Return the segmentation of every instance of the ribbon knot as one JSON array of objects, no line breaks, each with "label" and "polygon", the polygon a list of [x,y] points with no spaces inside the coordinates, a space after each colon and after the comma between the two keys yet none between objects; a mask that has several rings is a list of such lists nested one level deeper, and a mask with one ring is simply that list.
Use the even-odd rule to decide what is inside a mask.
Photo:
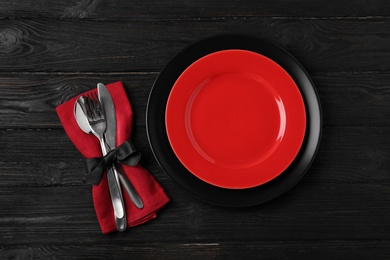
[{"label": "ribbon knot", "polygon": [[133,166],[137,165],[140,159],[141,155],[135,148],[131,140],[127,140],[115,149],[110,151],[103,157],[98,157],[90,158],[86,159],[86,165],[88,173],[86,179],[86,183],[95,185],[99,184],[101,180],[106,169],[110,167],[115,163],[126,164],[124,165]]}]

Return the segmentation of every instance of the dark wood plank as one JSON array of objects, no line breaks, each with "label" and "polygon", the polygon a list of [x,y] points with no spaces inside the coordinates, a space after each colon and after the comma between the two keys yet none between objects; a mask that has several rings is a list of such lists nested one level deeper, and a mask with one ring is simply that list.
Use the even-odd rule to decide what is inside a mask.
[{"label": "dark wood plank", "polygon": [[[1,161],[0,166],[0,187],[15,186],[23,186],[38,187],[43,186],[82,185],[86,172],[83,158],[76,149],[62,130],[10,130],[8,131],[0,131],[0,142],[3,148],[0,152]],[[305,178],[306,182],[319,183],[390,183],[389,171],[390,167],[390,127],[326,127],[323,131],[323,137],[317,157]],[[162,183],[170,185],[170,180],[161,170],[153,156],[148,143],[144,126],[135,126],[134,131],[134,142],[138,150],[142,152],[143,156],[141,163],[146,166]]]},{"label": "dark wood plank", "polygon": [[[108,83],[121,80],[125,87],[133,107],[135,115],[135,124],[145,126],[145,113],[148,96],[154,81],[159,73],[101,74],[79,74],[10,74],[0,76],[0,128],[4,129],[23,128],[62,128],[55,112],[55,107],[72,97],[96,86],[97,82]],[[388,118],[390,111],[390,73],[314,73],[312,77],[318,91],[323,111],[324,121],[324,126],[386,126],[390,125]]]},{"label": "dark wood plank", "polygon": [[[215,259],[390,259],[390,148],[390,85],[390,15],[390,2],[385,0],[337,1],[302,0],[298,1],[274,0],[215,1],[175,0],[165,1],[147,0],[140,2],[120,0],[76,0],[53,2],[38,0],[0,1],[0,259]],[[162,171],[155,160],[148,144],[145,127],[145,112],[149,91],[160,70],[179,51],[202,38],[222,33],[245,33],[264,38],[286,49],[300,61],[312,76],[320,97],[324,114],[323,138],[315,161],[300,183],[282,197],[260,206],[242,209],[232,209],[215,207],[196,200],[177,187]],[[94,87],[97,82],[109,83],[121,79],[132,102],[135,115],[134,142],[143,155],[141,162],[160,182],[172,200],[158,215],[157,219],[124,232],[106,236],[101,234],[92,204],[91,187],[83,183],[85,171],[84,160],[64,133],[54,110],[57,105],[77,94]]]},{"label": "dark wood plank", "polygon": [[[0,141],[2,145],[0,152],[0,159],[0,187],[13,186],[42,186],[85,185],[84,181],[86,173],[85,160],[70,141],[63,130],[45,130],[12,130],[0,131]],[[143,154],[141,162],[144,165],[158,177],[163,176],[166,181],[169,181],[161,171],[154,159],[147,140],[145,128],[134,127],[133,142],[139,151]]]},{"label": "dark wood plank", "polygon": [[203,38],[223,33],[244,33],[258,36],[284,48],[297,58],[310,72],[363,71],[390,70],[390,41],[390,19],[311,19],[234,18],[230,19],[187,20],[131,21],[94,21],[44,20],[29,20],[21,19],[0,21],[0,72],[79,72],[117,72],[140,71],[160,71],[165,64],[180,51],[189,45]]},{"label": "dark wood plank", "polygon": [[137,124],[145,125],[145,113],[148,96],[154,81],[158,74],[154,73],[116,74],[77,74],[44,74],[10,75],[0,77],[0,116],[1,128],[62,128],[62,127],[55,111],[55,107],[76,95],[96,87],[98,82],[109,83],[117,81],[122,81],[125,87],[133,108]]},{"label": "dark wood plank", "polygon": [[232,209],[215,207],[195,200],[172,186],[165,186],[172,201],[158,213],[157,218],[140,226],[132,228],[122,234],[118,233],[107,236],[101,234],[95,216],[88,186],[36,188],[21,187],[5,188],[0,189],[0,227],[1,231],[0,242],[2,246],[29,244],[33,245],[56,244],[62,243],[67,244],[89,243],[95,245],[104,244],[108,241],[124,244],[167,243],[221,243],[225,242],[234,243],[238,241],[251,243],[255,241],[344,240],[389,240],[390,226],[389,220],[390,210],[388,206],[390,200],[388,183],[366,184],[343,183],[339,184],[302,182],[283,196],[269,203],[247,209]]},{"label": "dark wood plank", "polygon": [[7,259],[78,259],[82,258],[105,259],[129,259],[129,256],[136,259],[246,259],[255,259],[262,258],[279,260],[286,259],[311,259],[315,255],[317,260],[340,259],[348,259],[352,256],[359,256],[359,259],[385,259],[390,258],[390,243],[388,240],[374,241],[340,241],[328,240],[326,241],[255,241],[250,243],[246,242],[221,242],[207,243],[207,241],[199,243],[166,243],[162,241],[161,243],[146,243],[144,244],[134,243],[130,245],[106,242],[104,247],[100,245],[82,244],[34,245],[25,245],[8,247],[0,252]]},{"label": "dark wood plank", "polygon": [[389,161],[390,153],[390,127],[328,127],[323,130],[323,134],[319,150],[314,163],[306,176],[306,181],[321,182],[376,183],[390,183],[390,159]]},{"label": "dark wood plank", "polygon": [[390,121],[388,116],[390,113],[390,74],[386,73],[339,73],[337,74],[314,74],[312,77],[318,91],[323,111],[324,125],[328,126],[333,125],[354,125],[358,126],[369,125],[390,125]]},{"label": "dark wood plank", "polygon": [[247,0],[238,2],[230,0],[202,1],[198,1],[192,0],[183,2],[178,0],[170,1],[145,0],[141,2],[127,1],[124,0],[118,1],[111,0],[107,1],[83,1],[79,0],[61,1],[48,4],[42,0],[27,1],[29,0],[17,1],[8,1],[2,0],[0,3],[0,16],[14,18],[43,18],[66,19],[159,19],[163,18],[168,19],[188,18],[229,17],[236,16],[241,17],[264,16],[345,16],[388,16],[388,11],[390,7],[388,1],[342,1],[330,0],[325,2],[319,0],[311,1],[307,0],[301,1],[291,1],[281,0],[273,1],[269,0],[263,1]]}]

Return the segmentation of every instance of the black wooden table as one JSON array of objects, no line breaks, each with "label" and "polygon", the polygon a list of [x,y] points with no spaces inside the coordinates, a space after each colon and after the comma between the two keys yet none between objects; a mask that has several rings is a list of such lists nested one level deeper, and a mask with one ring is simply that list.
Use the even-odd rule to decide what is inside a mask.
[{"label": "black wooden table", "polygon": [[[106,259],[208,259],[212,258],[313,259],[390,259],[390,3],[386,1],[268,1],[178,1],[112,1],[24,1],[0,1],[0,259],[77,259],[81,258]],[[264,38],[288,51],[300,61],[312,77],[320,96],[324,118],[323,138],[317,157],[302,181],[289,192],[277,199],[259,206],[241,209],[219,208],[196,200],[174,185],[158,166],[147,141],[145,114],[149,91],[163,66],[182,49],[200,39],[222,33],[246,33]],[[83,158],[68,139],[55,112],[55,107],[71,97],[94,87],[97,82],[108,83],[119,80],[123,82],[134,109],[134,142],[143,155],[141,162],[163,186],[172,200],[154,220],[121,233],[102,235],[97,222],[90,193],[91,187],[83,183],[85,171]]]}]

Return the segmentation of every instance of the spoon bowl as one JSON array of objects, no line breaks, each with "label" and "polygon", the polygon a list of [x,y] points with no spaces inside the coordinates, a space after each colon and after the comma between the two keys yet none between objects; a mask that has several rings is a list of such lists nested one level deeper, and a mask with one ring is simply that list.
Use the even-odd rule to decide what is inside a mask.
[{"label": "spoon bowl", "polygon": [[[114,209],[115,220],[117,227],[117,231],[124,231],[127,227],[127,221],[122,194],[120,188],[119,182],[115,176],[113,167],[108,169],[107,178],[110,194],[112,202]],[[87,113],[86,102],[85,97],[81,96],[75,101],[74,112],[74,116],[77,123],[80,129],[84,132],[88,134],[93,134],[99,139],[101,146],[103,156],[107,154],[106,147],[102,137],[104,130],[100,131],[96,134],[96,126],[94,131]]]},{"label": "spoon bowl", "polygon": [[75,103],[74,111],[74,115],[77,123],[80,129],[84,132],[91,135],[92,131],[86,115],[86,111],[84,111],[84,103],[85,101],[83,96],[80,96]]}]

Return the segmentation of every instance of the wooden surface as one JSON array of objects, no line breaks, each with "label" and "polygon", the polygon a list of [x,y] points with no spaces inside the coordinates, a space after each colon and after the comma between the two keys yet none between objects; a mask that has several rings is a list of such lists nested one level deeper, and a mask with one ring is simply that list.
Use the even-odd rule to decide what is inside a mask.
[{"label": "wooden surface", "polygon": [[[40,0],[0,1],[0,259],[227,259],[390,259],[390,3],[386,1],[308,1],[253,0],[237,1],[155,1],[84,1],[78,0],[50,2]],[[197,201],[174,185],[158,166],[147,141],[145,122],[145,111],[149,92],[160,70],[180,50],[202,38],[222,33],[240,32],[262,37],[288,50],[301,62],[312,77],[320,96],[324,118],[323,138],[316,160],[301,182],[284,196],[263,205],[244,209],[219,208]],[[94,211],[89,187],[83,183],[85,171],[83,158],[70,142],[63,130],[54,109],[58,105],[77,94],[92,88],[99,82],[109,83],[122,80],[134,109],[134,142],[143,155],[141,163],[152,172],[171,198],[171,202],[158,213],[157,219],[124,232],[106,236],[101,234]]]}]

